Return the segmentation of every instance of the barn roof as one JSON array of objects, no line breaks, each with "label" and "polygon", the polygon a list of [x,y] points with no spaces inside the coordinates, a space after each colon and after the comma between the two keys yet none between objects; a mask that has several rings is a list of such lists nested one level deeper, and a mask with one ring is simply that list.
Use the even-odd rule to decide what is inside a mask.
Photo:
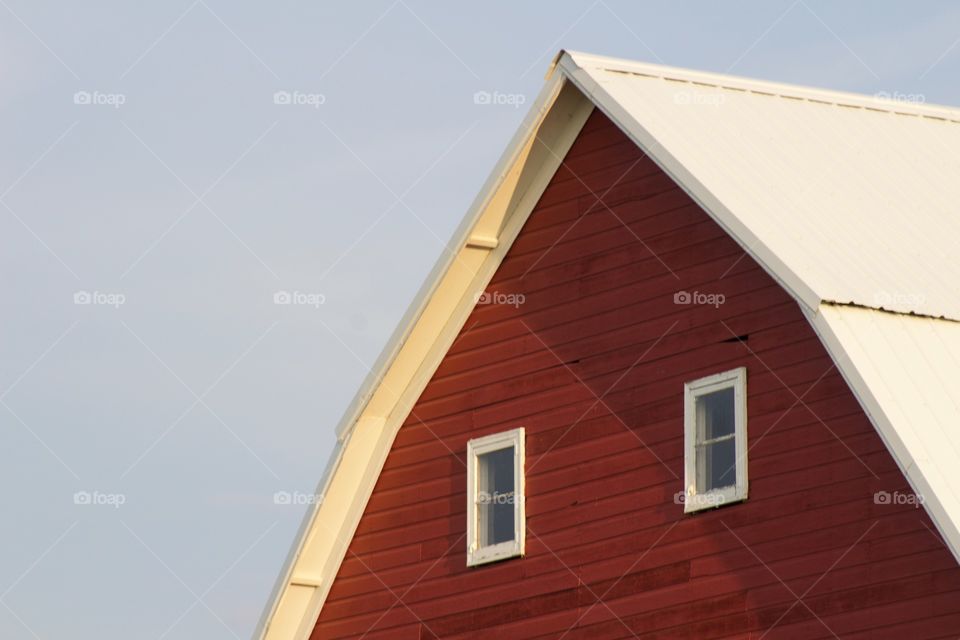
[{"label": "barn roof", "polygon": [[960,179],[960,109],[743,79],[572,52],[561,52],[551,66],[544,88],[449,244],[454,250],[440,260],[338,427],[338,444],[317,491],[321,498],[307,516],[261,622],[260,638],[307,637],[336,574],[397,430],[465,321],[477,294],[486,286],[593,107],[601,109],[715,219],[760,264],[795,297],[939,529],[955,556],[960,559],[960,393],[960,261],[952,259],[960,248]]},{"label": "barn roof", "polygon": [[748,80],[568,52],[558,65],[642,146],[647,147],[713,215],[813,308],[822,300],[960,320],[960,222],[960,109]]}]

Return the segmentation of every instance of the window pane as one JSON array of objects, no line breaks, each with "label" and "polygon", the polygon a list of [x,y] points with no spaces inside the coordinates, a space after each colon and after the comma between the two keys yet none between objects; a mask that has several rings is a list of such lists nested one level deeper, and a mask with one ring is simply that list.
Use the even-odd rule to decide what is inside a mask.
[{"label": "window pane", "polygon": [[736,467],[735,439],[731,438],[718,442],[698,446],[697,455],[697,471],[698,477],[697,481],[698,491],[702,493],[715,489],[735,485],[736,483]]},{"label": "window pane", "polygon": [[734,409],[734,401],[735,393],[734,388],[731,387],[697,397],[697,423],[698,443],[717,438],[734,433],[735,426]]},{"label": "window pane", "polygon": [[478,522],[479,546],[483,547],[514,539],[514,514],[515,492],[514,463],[514,448],[510,447],[478,456]]}]

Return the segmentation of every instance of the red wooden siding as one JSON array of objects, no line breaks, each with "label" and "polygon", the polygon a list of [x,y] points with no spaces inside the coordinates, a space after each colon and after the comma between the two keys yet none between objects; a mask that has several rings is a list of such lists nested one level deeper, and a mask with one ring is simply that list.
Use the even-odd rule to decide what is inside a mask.
[{"label": "red wooden siding", "polygon": [[[524,295],[523,304],[478,305],[398,435],[315,629],[314,638],[736,638],[789,638],[955,638],[960,627],[960,569],[921,508],[874,504],[875,491],[909,492],[906,481],[794,301],[664,174],[600,113],[593,114],[488,288],[489,292]],[[748,369],[749,501],[686,516],[673,497],[683,490],[683,382],[740,366]],[[527,556],[469,570],[465,565],[466,440],[520,426],[527,428]],[[720,306],[674,304],[677,291],[723,294]]]}]

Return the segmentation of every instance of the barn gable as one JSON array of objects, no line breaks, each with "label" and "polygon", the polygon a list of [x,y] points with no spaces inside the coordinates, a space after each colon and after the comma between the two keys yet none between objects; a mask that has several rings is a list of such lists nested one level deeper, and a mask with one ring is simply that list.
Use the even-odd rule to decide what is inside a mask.
[{"label": "barn gable", "polygon": [[[875,494],[910,495],[909,486],[795,301],[695,203],[600,112],[594,111],[452,345],[400,428],[326,600],[312,637],[456,638],[480,632],[506,638],[615,638],[657,632],[667,637],[713,637],[774,627],[772,637],[813,637],[875,632],[878,624],[912,629],[932,615],[959,622],[960,570],[924,513],[909,505],[876,504]],[[748,372],[750,497],[742,504],[690,516],[683,513],[683,382],[741,366]],[[526,443],[526,554],[480,569],[466,566],[467,441],[523,426]],[[935,605],[882,619],[877,614],[895,602],[928,600]],[[799,594],[822,576],[806,610],[779,580]],[[930,581],[928,571],[942,575],[940,585]]]},{"label": "barn gable", "polygon": [[[563,54],[530,115],[457,234],[458,253],[438,267],[339,429],[341,443],[321,488],[323,502],[308,519],[267,614],[266,637],[304,637],[327,624],[350,630],[387,612],[371,631],[406,628],[431,636],[403,602],[414,572],[448,601],[432,616],[434,633],[447,637],[489,624],[517,622],[509,637],[534,637],[519,621],[533,617],[523,606],[542,606],[539,624],[571,625],[570,610],[587,611],[579,627],[617,625],[595,596],[651,590],[671,595],[647,612],[639,601],[623,614],[660,629],[691,616],[696,603],[682,594],[701,571],[710,575],[751,565],[743,590],[718,589],[706,602],[718,612],[739,612],[736,624],[770,623],[784,593],[749,553],[752,547],[777,549],[768,516],[803,524],[803,509],[819,514],[835,536],[808,531],[806,555],[772,552],[770,559],[802,583],[811,557],[836,559],[845,534],[877,520],[867,551],[871,561],[890,560],[891,572],[869,571],[851,549],[848,582],[908,599],[924,596],[942,617],[956,614],[948,605],[956,563],[931,533],[937,527],[954,546],[952,478],[945,467],[956,448],[947,418],[957,408],[944,384],[922,386],[903,373],[892,379],[883,364],[899,357],[958,367],[955,314],[948,296],[934,286],[921,304],[902,293],[922,279],[879,271],[865,257],[851,262],[876,279],[864,285],[857,271],[831,281],[822,273],[827,254],[802,256],[777,243],[759,194],[741,195],[708,170],[709,160],[722,159],[728,175],[739,150],[704,144],[702,157],[675,136],[719,126],[708,116],[664,116],[684,105],[659,85],[672,82],[694,102],[694,91],[756,93],[755,99],[808,101],[807,108],[878,109],[838,94],[778,96],[768,84],[715,78],[576,54]],[[482,600],[444,584],[437,574],[466,577],[456,538],[465,521],[457,458],[467,439],[519,422],[529,423],[528,449],[537,471],[529,475],[528,556],[483,569],[494,585],[519,581],[543,596],[539,605],[516,603],[512,615],[494,595]],[[725,364],[747,365],[750,383],[750,441],[770,427],[751,460],[751,497],[744,505],[684,519],[672,496],[682,489],[682,451],[677,452],[677,384]],[[682,547],[670,547],[674,562],[639,563],[621,580],[624,547],[649,548],[671,523],[698,542],[727,549],[695,563]],[[876,491],[908,491],[908,483],[924,495],[935,522],[928,525],[920,511],[884,510],[862,500]],[[929,405],[926,423],[904,429],[911,413],[897,384],[913,385],[908,401]],[[682,293],[723,296],[723,304],[677,307],[672,296]],[[791,478],[772,495],[757,488],[757,469]],[[366,569],[387,573],[396,594],[373,595]],[[906,564],[939,573],[937,587],[911,582]],[[579,553],[577,580],[556,570],[557,560]],[[892,118],[950,121],[934,108],[928,113],[886,114]],[[792,446],[822,463],[819,471],[800,464]],[[824,629],[791,609],[798,629]],[[903,545],[919,556],[888,553],[885,545]],[[813,227],[789,230],[814,245]],[[926,220],[911,221],[913,237],[924,237]],[[757,119],[755,102],[731,110]],[[723,537],[719,523],[753,538]],[[922,349],[896,355],[920,334]],[[868,610],[883,602],[848,594]],[[891,300],[864,296],[883,285]],[[878,341],[897,351],[877,359]],[[904,304],[914,304],[918,317],[903,317]],[[697,362],[676,367],[694,349]],[[800,490],[803,508],[785,496]],[[909,586],[893,591],[892,576]],[[771,417],[791,408],[777,425]]]}]

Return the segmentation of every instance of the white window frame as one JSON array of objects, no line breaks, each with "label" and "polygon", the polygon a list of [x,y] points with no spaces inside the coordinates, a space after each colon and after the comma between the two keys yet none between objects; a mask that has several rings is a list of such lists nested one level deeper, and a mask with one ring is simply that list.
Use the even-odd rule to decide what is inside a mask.
[{"label": "white window frame", "polygon": [[[525,432],[523,427],[471,440],[467,443],[467,566],[474,566],[504,559],[523,555],[525,548],[525,507],[524,476],[525,454],[524,448]],[[514,485],[515,489],[514,512],[514,539],[496,544],[479,548],[478,521],[478,477],[477,470],[479,456],[485,454],[510,447],[514,447]]]},{"label": "white window frame", "polygon": [[[684,388],[685,475],[684,512],[689,513],[745,500],[748,495],[748,464],[746,367],[741,367],[685,383]],[[701,396],[727,388],[734,388],[734,424],[736,481],[735,485],[702,492],[697,487],[697,456],[696,399]]]}]

